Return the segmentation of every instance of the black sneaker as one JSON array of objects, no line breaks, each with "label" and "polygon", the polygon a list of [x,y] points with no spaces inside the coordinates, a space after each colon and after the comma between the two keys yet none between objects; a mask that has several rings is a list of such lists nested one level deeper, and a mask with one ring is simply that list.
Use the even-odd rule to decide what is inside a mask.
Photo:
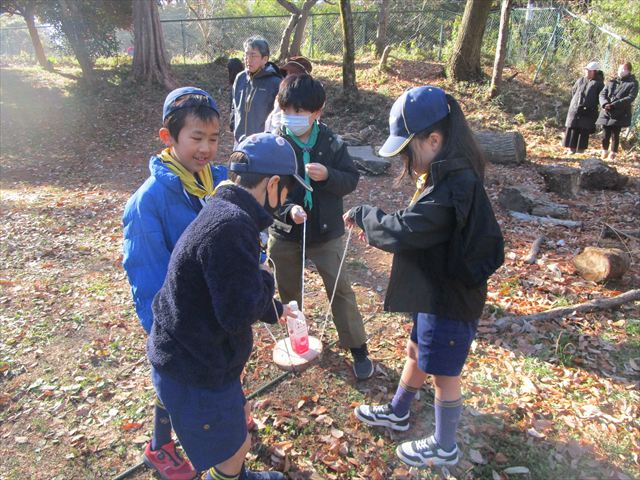
[{"label": "black sneaker", "polygon": [[394,430],[405,431],[409,429],[409,419],[410,413],[408,412],[404,417],[399,417],[394,414],[389,403],[386,405],[361,405],[355,408],[354,413],[357,418],[368,425],[375,426],[381,426],[388,427]]},{"label": "black sneaker", "polygon": [[449,452],[442,449],[435,440],[433,436],[415,441],[404,442],[397,447],[396,452],[399,459],[410,466],[421,467],[448,465],[454,465],[458,463],[459,459],[459,452],[457,445]]},{"label": "black sneaker", "polygon": [[370,378],[375,374],[375,369],[374,362],[367,356],[359,358],[354,357],[353,364],[353,370],[355,375],[358,380],[365,380]]}]

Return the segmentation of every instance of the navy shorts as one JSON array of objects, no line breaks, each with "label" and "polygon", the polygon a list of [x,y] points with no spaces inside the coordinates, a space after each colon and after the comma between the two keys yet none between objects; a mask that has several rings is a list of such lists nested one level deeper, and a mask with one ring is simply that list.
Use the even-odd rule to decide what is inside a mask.
[{"label": "navy shorts", "polygon": [[472,321],[462,321],[425,313],[415,313],[413,319],[414,323],[411,333],[411,340],[418,345],[418,367],[423,371],[432,375],[459,376],[466,360],[472,342],[476,335],[478,320]]},{"label": "navy shorts", "polygon": [[195,470],[204,471],[232,457],[241,447],[247,436],[247,427],[244,409],[246,401],[239,379],[220,389],[214,390],[199,388],[183,384],[159,372],[152,367],[151,371],[152,379],[156,392],[169,414],[173,428]]}]

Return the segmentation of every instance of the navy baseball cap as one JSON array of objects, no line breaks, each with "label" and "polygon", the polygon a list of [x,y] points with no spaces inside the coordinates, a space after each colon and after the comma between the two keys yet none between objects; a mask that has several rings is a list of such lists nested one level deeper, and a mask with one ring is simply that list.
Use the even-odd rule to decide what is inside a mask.
[{"label": "navy baseball cap", "polygon": [[389,122],[390,135],[380,149],[378,154],[384,157],[392,157],[401,152],[412,139],[415,134],[425,130],[431,125],[446,117],[450,113],[445,92],[440,88],[433,86],[422,86],[412,88],[404,92],[394,103],[390,111]]},{"label": "navy baseball cap", "polygon": [[283,138],[270,133],[257,133],[249,136],[241,141],[234,151],[243,152],[248,159],[248,163],[242,163],[232,162],[229,167],[231,171],[241,174],[244,173],[252,173],[268,175],[291,175],[307,190],[313,192],[312,187],[306,183],[304,179],[299,176],[297,172],[297,161],[295,152],[292,146]]},{"label": "navy baseball cap", "polygon": [[209,93],[201,89],[194,87],[182,87],[174,90],[169,93],[164,101],[162,122],[164,122],[167,117],[176,111],[191,106],[188,101],[176,106],[175,103],[180,97],[187,95],[200,95],[205,97],[208,101],[209,107],[215,111],[219,116],[219,111],[216,103]]}]

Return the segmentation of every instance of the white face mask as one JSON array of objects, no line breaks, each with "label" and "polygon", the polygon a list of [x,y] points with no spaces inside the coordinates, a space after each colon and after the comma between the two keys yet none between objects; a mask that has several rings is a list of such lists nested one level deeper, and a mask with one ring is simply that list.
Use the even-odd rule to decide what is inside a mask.
[{"label": "white face mask", "polygon": [[294,135],[298,136],[302,135],[308,131],[311,127],[309,115],[293,114],[287,114],[283,113],[281,117],[281,121],[282,125],[286,126]]}]

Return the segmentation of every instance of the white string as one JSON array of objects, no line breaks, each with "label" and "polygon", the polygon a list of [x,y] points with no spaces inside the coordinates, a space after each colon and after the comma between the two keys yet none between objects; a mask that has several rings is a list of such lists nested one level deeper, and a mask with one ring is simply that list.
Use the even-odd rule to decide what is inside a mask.
[{"label": "white string", "polygon": [[305,281],[304,283],[305,276],[305,268],[306,246],[306,232],[307,220],[305,216],[303,223],[303,227],[302,250],[302,257],[301,280],[301,300],[300,311],[304,313]]},{"label": "white string", "polygon": [[339,267],[328,308],[324,319],[321,331],[320,338],[321,342],[324,337],[324,335],[329,316],[332,311],[332,305],[334,300],[337,287],[338,283],[346,256],[350,241],[353,229],[353,225],[348,229],[348,233]]},{"label": "white string", "polygon": [[[278,288],[277,282],[276,269],[276,265],[274,261],[267,254],[266,262],[269,263],[273,271],[274,284],[276,289]],[[283,342],[285,346],[290,365],[295,373],[295,368],[292,361],[289,346],[286,341],[286,336]],[[277,347],[278,341],[267,324],[262,322]],[[272,298],[272,303],[276,317],[278,313],[274,298]],[[288,329],[286,325],[281,326],[285,329],[285,334],[286,332],[288,336]]]}]

